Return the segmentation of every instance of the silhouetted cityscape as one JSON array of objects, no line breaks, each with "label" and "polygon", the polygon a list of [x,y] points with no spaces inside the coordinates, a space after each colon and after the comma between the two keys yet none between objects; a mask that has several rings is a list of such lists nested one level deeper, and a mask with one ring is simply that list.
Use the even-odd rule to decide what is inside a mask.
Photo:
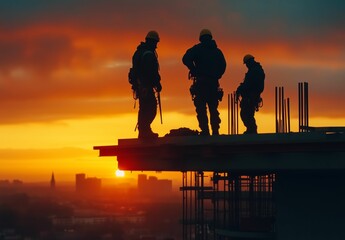
[{"label": "silhouetted cityscape", "polygon": [[180,192],[172,188],[172,180],[139,174],[136,183],[134,178],[129,180],[125,187],[123,187],[123,180],[117,184],[115,179],[104,179],[89,177],[84,173],[75,174],[75,185],[60,184],[53,172],[45,184],[26,183],[19,180],[0,180],[0,239],[23,240],[57,240],[62,239],[81,240],[96,239],[113,240],[137,240],[141,239],[154,240],[176,240],[181,239],[181,227],[179,223],[181,216]]}]

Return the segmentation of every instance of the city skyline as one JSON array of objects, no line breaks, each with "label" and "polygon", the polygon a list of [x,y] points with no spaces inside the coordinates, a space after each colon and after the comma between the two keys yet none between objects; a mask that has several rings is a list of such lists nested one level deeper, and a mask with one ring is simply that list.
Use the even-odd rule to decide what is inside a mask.
[{"label": "city skyline", "polygon": [[[86,186],[79,186],[79,190],[83,191],[83,188],[87,189],[89,184],[93,189],[95,184],[100,186],[95,187],[101,189],[104,187],[120,187],[118,186],[136,187],[143,190],[143,192],[145,188],[155,188],[166,187],[169,189],[174,186],[177,190],[179,185],[180,187],[181,182],[172,179],[164,178],[165,176],[160,177],[160,176],[151,172],[151,175],[146,173],[150,172],[145,170],[145,173],[140,172],[136,172],[130,176],[125,177],[105,178],[99,178],[96,176],[91,176],[86,173],[79,172],[74,174],[74,178],[70,181],[63,180],[59,180],[56,176],[55,172],[51,172],[49,178],[38,182],[34,181],[23,181],[22,179],[14,178],[12,179],[0,178],[0,186],[22,186],[26,184],[36,184],[49,187],[53,190],[66,187],[67,186],[75,186],[78,191],[78,185],[84,185]],[[139,183],[139,182],[141,182],[141,187]]]}]

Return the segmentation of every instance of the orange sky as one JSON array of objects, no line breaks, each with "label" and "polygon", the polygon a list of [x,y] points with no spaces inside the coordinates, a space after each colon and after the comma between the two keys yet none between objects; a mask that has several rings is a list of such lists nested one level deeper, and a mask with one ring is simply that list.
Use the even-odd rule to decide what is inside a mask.
[{"label": "orange sky", "polygon": [[[194,108],[189,93],[188,71],[180,60],[187,49],[197,43],[200,30],[205,27],[211,30],[218,45],[222,49],[228,64],[226,72],[220,82],[226,94],[233,92],[242,80],[246,70],[241,58],[249,52],[261,63],[266,73],[266,83],[264,95],[264,106],[256,116],[261,133],[274,131],[274,86],[285,86],[285,95],[291,99],[292,131],[297,131],[297,82],[309,81],[310,126],[345,126],[345,92],[345,18],[342,12],[345,4],[341,1],[292,1],[275,2],[218,0],[214,1],[150,1],[97,1],[83,0],[69,1],[17,0],[0,2],[0,129],[1,133],[0,146],[0,179],[21,179],[25,181],[49,180],[52,170],[58,179],[73,181],[75,172],[85,172],[88,176],[105,177],[113,176],[116,169],[116,161],[112,158],[97,158],[97,152],[92,150],[93,145],[111,145],[117,143],[117,139],[138,137],[135,131],[137,109],[133,109],[133,101],[127,75],[133,52],[149,30],[157,30],[161,38],[158,49],[163,89],[162,96],[164,125],[160,125],[158,117],[153,124],[153,129],[163,136],[171,129],[182,127],[198,129]],[[220,105],[222,122],[221,133],[227,133],[227,98]]]}]

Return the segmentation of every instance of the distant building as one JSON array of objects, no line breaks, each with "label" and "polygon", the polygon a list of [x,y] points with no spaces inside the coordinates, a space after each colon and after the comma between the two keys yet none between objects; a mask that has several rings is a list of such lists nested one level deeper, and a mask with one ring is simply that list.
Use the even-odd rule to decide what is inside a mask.
[{"label": "distant building", "polygon": [[10,185],[10,181],[6,179],[7,180],[0,180],[0,186],[9,186]]},{"label": "distant building", "polygon": [[145,174],[138,174],[138,183],[137,185],[139,190],[141,190],[145,188],[147,183],[147,175]]},{"label": "distant building", "polygon": [[7,180],[0,180],[0,187],[19,187],[23,185],[23,181],[16,179],[15,179],[12,181],[5,179]]},{"label": "distant building", "polygon": [[53,191],[55,189],[56,185],[54,173],[53,172],[51,178],[50,183],[50,187]]},{"label": "distant building", "polygon": [[13,185],[16,186],[22,186],[23,185],[23,181],[16,179],[15,178],[12,182]]},{"label": "distant building", "polygon": [[84,217],[78,216],[74,216],[72,217],[54,217],[52,218],[52,222],[54,226],[59,226],[68,227],[77,225],[82,226],[87,226],[100,224],[112,221],[112,217],[110,216],[82,216]]},{"label": "distant building", "polygon": [[75,175],[76,185],[76,191],[79,192],[77,191],[82,191],[84,188],[86,176],[86,174],[82,173],[77,174]]},{"label": "distant building", "polygon": [[99,191],[101,188],[101,179],[97,178],[86,178],[86,175],[83,173],[78,173],[80,174],[76,174],[76,190],[77,192],[94,191]]},{"label": "distant building", "polygon": [[143,174],[139,174],[138,177],[138,191],[143,194],[147,195],[160,196],[166,195],[172,193],[172,180],[165,179],[161,179],[161,180],[154,176],[149,176],[147,179],[147,175]]}]

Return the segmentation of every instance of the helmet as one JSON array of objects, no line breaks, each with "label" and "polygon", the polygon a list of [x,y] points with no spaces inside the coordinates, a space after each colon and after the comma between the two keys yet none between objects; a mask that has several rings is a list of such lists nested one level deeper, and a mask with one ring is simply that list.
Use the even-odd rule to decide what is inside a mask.
[{"label": "helmet", "polygon": [[199,38],[205,35],[208,35],[212,37],[212,34],[210,30],[208,29],[202,29],[200,33],[200,34]]},{"label": "helmet", "polygon": [[248,60],[253,59],[254,59],[254,56],[250,55],[252,54],[248,54],[244,56],[243,60],[243,64],[247,63]]},{"label": "helmet", "polygon": [[149,31],[146,36],[146,39],[153,39],[157,41],[158,43],[160,40],[158,33],[155,31]]}]

